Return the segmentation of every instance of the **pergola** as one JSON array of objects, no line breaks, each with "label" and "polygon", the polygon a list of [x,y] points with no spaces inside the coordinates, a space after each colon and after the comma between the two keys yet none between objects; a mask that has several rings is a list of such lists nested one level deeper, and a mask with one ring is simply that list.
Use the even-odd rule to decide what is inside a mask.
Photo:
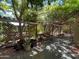
[{"label": "pergola", "polygon": [[[8,39],[10,39],[12,35],[13,36],[15,37],[17,33],[18,36],[18,31],[12,31],[12,27],[16,27],[14,28],[18,30],[19,24],[19,22],[14,18],[10,19],[12,18],[6,17],[1,17],[0,15],[0,22],[2,23],[2,27],[4,22],[5,25],[3,26],[7,26],[7,28],[5,32],[5,34],[7,34]],[[31,27],[35,26],[36,31],[35,29],[36,33],[34,34],[37,35],[37,23],[31,22],[27,22],[23,23],[22,21],[21,25],[22,27],[26,27],[24,28],[28,30],[27,31],[23,31],[23,34],[28,34],[24,36],[28,36],[28,38],[30,34],[28,33],[29,31],[29,27]]]},{"label": "pergola", "polygon": [[[27,34],[25,36],[28,36],[29,37],[29,36],[32,36],[29,34],[31,32],[29,31],[30,30],[30,26],[31,28],[35,28],[35,39],[38,36],[37,26],[38,24],[42,24],[43,28],[44,28],[44,32],[43,33],[46,33],[46,32],[49,33],[49,36],[51,34],[51,35],[54,35],[54,30],[55,30],[55,28],[59,28],[57,30],[59,30],[59,33],[61,33],[62,28],[63,24],[66,24],[64,22],[59,22],[59,21],[52,21],[52,22],[25,22],[25,23],[21,23],[21,25],[23,27],[24,25],[25,29],[27,29],[27,31],[23,31],[23,34]],[[7,24],[6,25],[4,25],[8,27],[7,33],[8,33],[7,35],[9,39],[11,37],[11,35],[14,36],[16,35],[16,33],[18,33],[18,32],[13,32],[11,31],[11,27],[15,27],[17,29],[19,25],[18,21],[15,18],[3,17],[0,16],[0,21]],[[8,25],[7,25],[8,24]]]}]

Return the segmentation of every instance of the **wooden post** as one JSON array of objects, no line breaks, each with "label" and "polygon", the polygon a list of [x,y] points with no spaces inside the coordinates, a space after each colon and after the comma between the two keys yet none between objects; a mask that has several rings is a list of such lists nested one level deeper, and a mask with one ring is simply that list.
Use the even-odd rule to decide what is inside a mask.
[{"label": "wooden post", "polygon": [[37,38],[37,23],[35,28],[36,28],[35,38]]}]

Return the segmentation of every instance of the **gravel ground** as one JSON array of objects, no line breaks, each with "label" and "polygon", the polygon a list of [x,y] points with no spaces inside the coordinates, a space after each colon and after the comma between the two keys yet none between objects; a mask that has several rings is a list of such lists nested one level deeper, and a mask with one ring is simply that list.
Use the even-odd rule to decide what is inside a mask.
[{"label": "gravel ground", "polygon": [[[12,48],[6,49],[0,51],[0,59],[79,59],[79,53],[78,55],[79,51],[79,50],[76,52],[70,49],[74,49],[75,47],[71,45],[70,46],[70,42],[71,41],[67,40],[68,38],[66,38],[66,40],[62,38],[57,38],[54,40],[50,41],[50,40],[44,43],[44,47],[40,49],[42,49],[42,51],[37,51],[39,50],[33,49],[33,50],[28,52],[26,51],[21,51],[15,52]],[[69,38],[69,39],[70,39],[71,38]],[[53,43],[53,41],[54,41],[54,42]]]}]

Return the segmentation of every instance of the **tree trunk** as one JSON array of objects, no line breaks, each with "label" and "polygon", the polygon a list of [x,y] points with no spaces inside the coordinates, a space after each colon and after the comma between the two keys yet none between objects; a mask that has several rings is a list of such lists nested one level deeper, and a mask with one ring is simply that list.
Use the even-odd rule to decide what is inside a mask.
[{"label": "tree trunk", "polygon": [[19,28],[18,26],[19,37],[22,41],[23,39],[22,30],[21,21],[19,19]]},{"label": "tree trunk", "polygon": [[52,34],[53,36],[54,27],[53,23],[52,26]]},{"label": "tree trunk", "polygon": [[79,19],[78,17],[73,26],[74,40],[77,45],[78,43],[79,45]]},{"label": "tree trunk", "polygon": [[28,28],[27,26],[28,30],[28,39],[30,39],[30,23],[28,21]]},{"label": "tree trunk", "polygon": [[11,38],[10,33],[12,32],[10,30],[12,29],[8,27],[6,32],[8,33],[6,33],[7,37],[6,42],[8,42]]}]

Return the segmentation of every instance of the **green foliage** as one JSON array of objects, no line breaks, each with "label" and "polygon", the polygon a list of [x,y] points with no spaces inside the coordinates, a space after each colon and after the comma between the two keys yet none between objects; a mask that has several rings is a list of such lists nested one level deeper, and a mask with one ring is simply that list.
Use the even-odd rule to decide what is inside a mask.
[{"label": "green foliage", "polygon": [[46,12],[47,10],[47,16],[49,20],[57,20],[61,21],[61,20],[65,21],[72,17],[73,17],[78,14],[79,6],[79,0],[67,0],[63,2],[65,3],[61,6],[57,5],[52,6],[48,6],[44,8],[45,10]]},{"label": "green foliage", "polygon": [[[11,9],[11,7],[14,11],[14,13],[17,19],[18,18],[22,20],[20,21],[29,22],[33,22],[42,21],[43,22],[48,21],[46,22],[51,21],[56,21],[54,20],[63,21],[66,22],[64,21],[72,22],[76,20],[74,19],[73,21],[73,18],[76,18],[74,16],[78,15],[79,13],[79,0],[66,0],[62,1],[64,2],[64,4],[60,6],[60,5],[57,4],[57,2],[58,0],[47,0],[48,2],[48,4],[45,8],[43,2],[44,1],[46,0],[12,0],[13,4],[12,2],[12,7],[6,5],[2,3],[0,3],[0,8],[3,8],[5,10]],[[42,26],[37,26],[41,28],[38,29],[38,31],[43,31]],[[53,5],[51,5],[51,2],[53,1],[55,4]],[[8,0],[4,0],[6,1]],[[30,7],[29,5],[30,3]]]},{"label": "green foliage", "polygon": [[25,14],[21,17],[25,20],[24,21],[32,22],[36,22],[37,20],[37,12],[36,11],[28,10],[27,10],[23,13]]},{"label": "green foliage", "polygon": [[1,2],[0,3],[0,8],[4,10],[7,10],[11,8],[5,4]]}]

